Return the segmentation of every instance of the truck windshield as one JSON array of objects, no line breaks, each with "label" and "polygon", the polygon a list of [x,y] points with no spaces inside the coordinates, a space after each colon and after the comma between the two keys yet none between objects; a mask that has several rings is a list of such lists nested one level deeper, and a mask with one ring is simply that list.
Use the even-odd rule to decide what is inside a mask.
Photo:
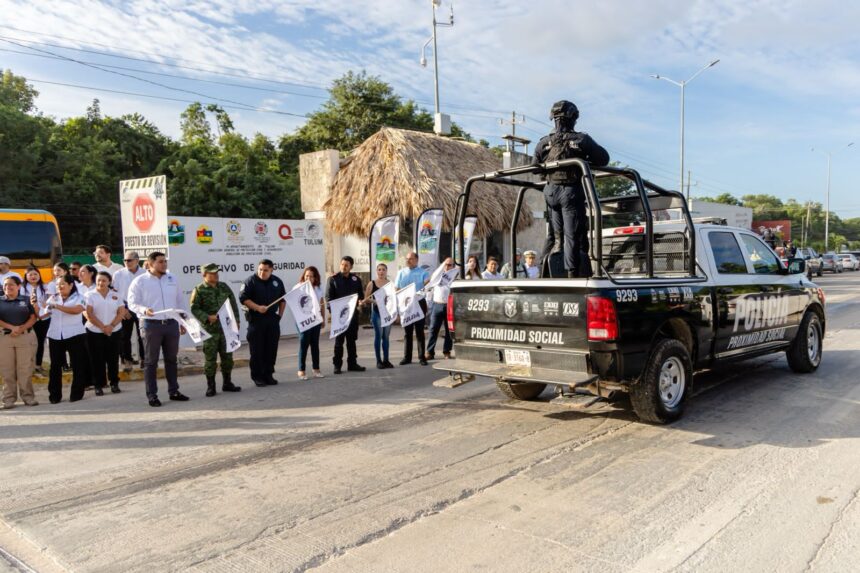
[{"label": "truck windshield", "polygon": [[60,245],[59,238],[55,225],[51,222],[45,221],[33,221],[1,220],[0,225],[0,253],[10,258],[13,267],[25,267],[32,264],[38,267],[50,267],[53,263],[54,255],[59,252]]}]

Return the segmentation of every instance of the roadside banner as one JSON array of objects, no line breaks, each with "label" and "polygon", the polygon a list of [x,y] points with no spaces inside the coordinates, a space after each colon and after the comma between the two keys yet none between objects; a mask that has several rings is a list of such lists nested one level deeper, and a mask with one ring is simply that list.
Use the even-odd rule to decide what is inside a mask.
[{"label": "roadside banner", "polygon": [[415,284],[412,283],[406,287],[397,291],[396,296],[401,319],[401,325],[405,327],[424,318],[424,313],[420,305],[416,291]]},{"label": "roadside banner", "polygon": [[370,251],[370,270],[372,276],[376,268],[379,263],[383,263],[387,265],[389,275],[394,276],[397,272],[397,254],[399,235],[399,216],[393,215],[380,218],[374,224],[371,230],[369,239]]},{"label": "roadside banner", "polygon": [[346,297],[343,297],[330,301],[331,328],[330,339],[333,339],[342,334],[349,328],[352,319],[358,302],[358,294],[353,294]]},{"label": "roadside banner", "polygon": [[323,321],[321,313],[320,302],[313,287],[309,281],[301,282],[287,294],[285,299],[290,310],[295,320],[299,332],[303,332],[322,324]]},{"label": "roadside banner", "polygon": [[[477,216],[467,216],[464,221],[464,234],[465,238],[464,245],[464,256],[468,259],[475,227],[477,222]],[[465,262],[456,260],[456,257],[459,256],[459,225],[455,229],[455,240],[454,244],[455,262],[462,264]]]},{"label": "roadside banner", "polygon": [[119,181],[120,207],[124,252],[135,249],[143,259],[151,252],[162,252],[168,256],[169,243],[168,236],[167,194],[166,175],[152,177]]},{"label": "roadside banner", "polygon": [[239,327],[234,314],[232,306],[228,298],[224,303],[218,312],[218,318],[220,322],[225,339],[227,353],[231,353],[241,347],[239,331]]},{"label": "roadside banner", "polygon": [[428,271],[433,268],[438,262],[438,253],[444,214],[443,210],[439,208],[428,209],[421,213],[416,223],[415,234],[415,249],[418,255],[418,266]]},{"label": "roadside banner", "polygon": [[756,232],[761,236],[764,236],[768,228],[774,236],[774,238],[779,240],[781,242],[791,240],[791,220],[754,220],[752,223],[752,230]]},{"label": "roadside banner", "polygon": [[398,313],[396,291],[393,282],[388,282],[387,284],[375,291],[373,295],[376,302],[377,308],[380,318],[381,327],[386,327],[392,324],[396,320]]}]

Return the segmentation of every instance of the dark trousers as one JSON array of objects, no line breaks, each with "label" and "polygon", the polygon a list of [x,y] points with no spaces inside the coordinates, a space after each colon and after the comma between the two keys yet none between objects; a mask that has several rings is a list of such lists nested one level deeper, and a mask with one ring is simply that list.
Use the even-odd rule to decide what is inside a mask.
[{"label": "dark trousers", "polygon": [[140,333],[139,320],[135,314],[131,313],[132,318],[122,320],[121,339],[121,359],[129,361],[133,361],[132,346],[132,340],[135,329],[137,330],[138,340],[138,354],[140,361],[145,359],[143,338]]},{"label": "dark trousers", "polygon": [[544,189],[544,193],[547,205],[550,210],[551,220],[556,246],[563,236],[564,259],[565,269],[579,277],[590,276],[591,272],[588,256],[588,225],[585,202],[585,196],[583,190],[577,186],[560,185],[551,183],[547,183]]},{"label": "dark trousers", "polygon": [[444,328],[444,332],[443,353],[450,353],[453,347],[453,341],[449,331],[447,320],[447,304],[443,303],[434,303],[430,306],[429,315],[429,330],[430,334],[427,346],[427,354],[434,355],[440,329]]},{"label": "dark trousers", "polygon": [[272,317],[265,315],[248,323],[247,340],[250,352],[250,367],[252,380],[264,382],[270,380],[274,372],[280,334],[280,319],[276,315]]},{"label": "dark trousers", "polygon": [[84,368],[88,360],[85,341],[85,335],[81,334],[70,338],[59,340],[50,339],[49,348],[50,366],[48,387],[50,400],[56,402],[62,400],[62,379],[64,356],[68,353],[72,370],[72,381],[70,393],[70,400],[78,400],[83,398],[85,386],[88,384],[87,375],[89,368]]},{"label": "dark trousers", "polygon": [[50,318],[42,320],[38,320],[33,326],[33,331],[35,332],[37,340],[37,347],[35,357],[35,365],[41,367],[43,359],[47,332],[50,325]]},{"label": "dark trousers", "polygon": [[334,367],[338,369],[342,367],[343,363],[343,358],[344,342],[346,345],[348,366],[352,366],[357,365],[357,355],[356,342],[358,334],[358,312],[356,312],[347,330],[343,333],[335,338],[335,344],[333,360]]},{"label": "dark trousers", "polygon": [[157,397],[158,392],[157,377],[157,367],[160,353],[163,353],[165,375],[168,385],[168,393],[173,394],[179,390],[177,375],[177,360],[180,336],[178,323],[174,320],[163,321],[144,320],[141,330],[143,336],[145,357],[144,375],[147,397],[151,399]]},{"label": "dark trousers", "polygon": [[112,386],[118,384],[119,380],[118,371],[119,347],[121,332],[115,332],[109,335],[87,331],[86,335],[95,388],[104,388],[107,379]]},{"label": "dark trousers", "polygon": [[425,358],[425,333],[424,333],[427,309],[426,301],[423,300],[418,302],[425,314],[425,318],[415,322],[405,327],[404,358],[407,362],[412,360],[412,354],[413,332],[417,342],[419,360]]},{"label": "dark trousers", "polygon": [[309,348],[310,350],[313,370],[319,370],[320,366],[320,351],[319,342],[322,325],[319,325],[299,334],[300,349],[299,354],[299,371],[306,371],[306,361]]}]

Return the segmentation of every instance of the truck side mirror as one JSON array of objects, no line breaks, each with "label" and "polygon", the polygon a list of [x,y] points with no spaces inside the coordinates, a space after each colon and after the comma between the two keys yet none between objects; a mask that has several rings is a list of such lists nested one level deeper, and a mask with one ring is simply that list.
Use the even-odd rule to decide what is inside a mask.
[{"label": "truck side mirror", "polygon": [[788,270],[789,274],[800,274],[805,272],[806,268],[806,264],[804,259],[800,258],[789,259]]}]

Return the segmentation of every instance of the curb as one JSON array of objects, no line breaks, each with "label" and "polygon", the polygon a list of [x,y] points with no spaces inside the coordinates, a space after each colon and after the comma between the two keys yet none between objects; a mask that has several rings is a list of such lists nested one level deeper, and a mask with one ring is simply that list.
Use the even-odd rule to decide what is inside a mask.
[{"label": "curb", "polygon": [[[119,377],[120,382],[143,381],[143,370],[139,368],[134,368],[130,371],[120,368]],[[199,375],[204,373],[204,369],[203,365],[187,365],[178,367],[178,377],[186,376]],[[32,383],[37,384],[48,384],[48,375],[34,374],[31,378]],[[247,367],[249,364],[249,358],[234,359],[234,368]],[[71,384],[72,372],[63,372],[62,380],[63,384]],[[157,374],[158,379],[165,376],[163,367],[158,367]]]}]

